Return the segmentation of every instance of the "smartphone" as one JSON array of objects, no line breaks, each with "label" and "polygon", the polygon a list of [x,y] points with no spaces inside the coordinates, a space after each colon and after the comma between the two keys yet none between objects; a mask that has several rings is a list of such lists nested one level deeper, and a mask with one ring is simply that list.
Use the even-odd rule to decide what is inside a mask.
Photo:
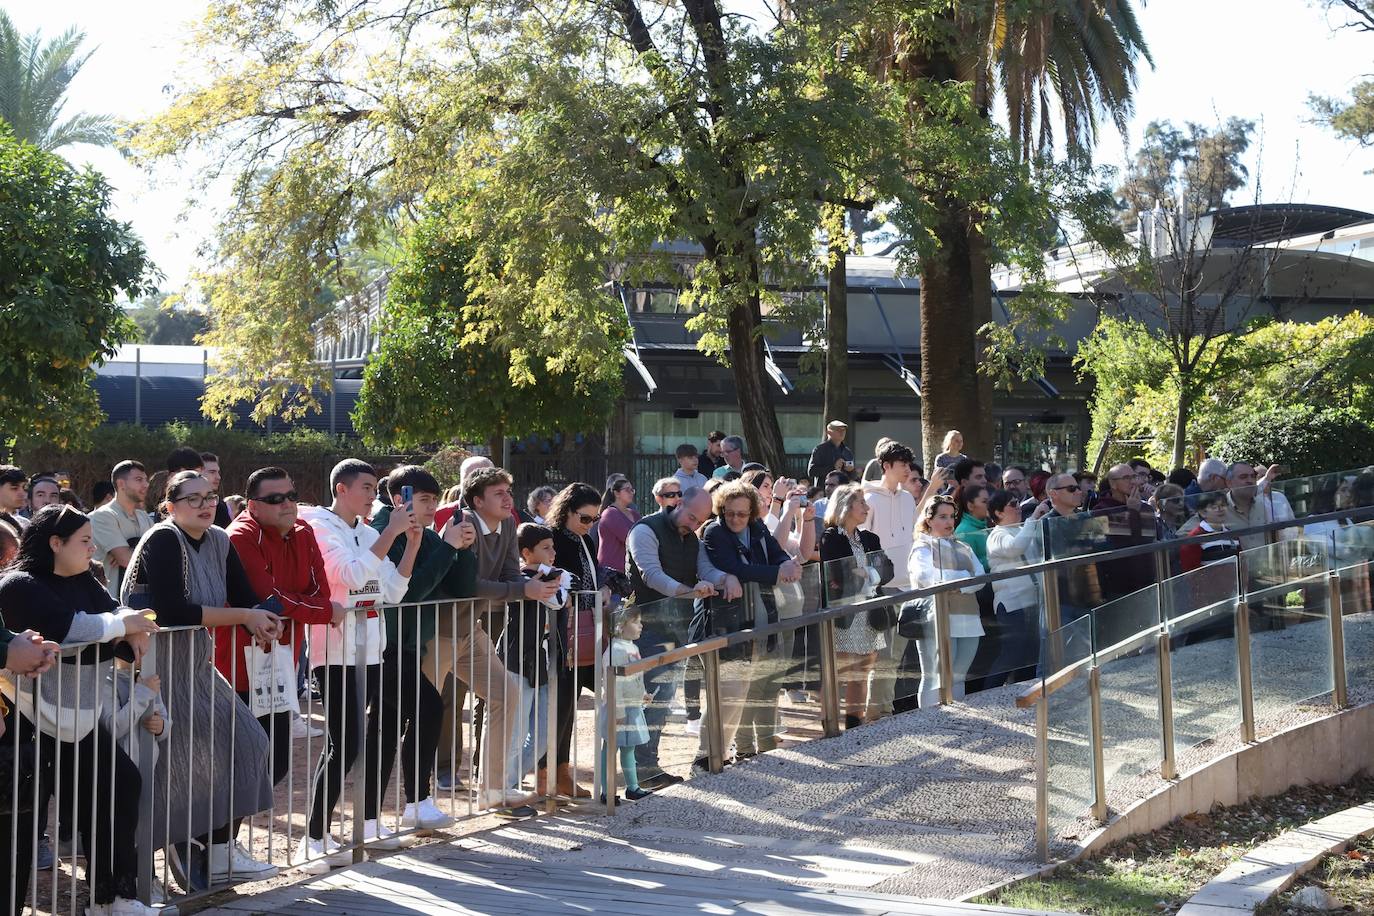
[{"label": "smartphone", "polygon": [[413,505],[413,486],[406,485],[401,487],[401,494],[403,503],[407,508],[411,508]]},{"label": "smartphone", "polygon": [[541,574],[539,578],[543,581],[548,582],[556,581],[560,580],[563,574],[563,570],[556,568],[552,568],[546,573]]}]

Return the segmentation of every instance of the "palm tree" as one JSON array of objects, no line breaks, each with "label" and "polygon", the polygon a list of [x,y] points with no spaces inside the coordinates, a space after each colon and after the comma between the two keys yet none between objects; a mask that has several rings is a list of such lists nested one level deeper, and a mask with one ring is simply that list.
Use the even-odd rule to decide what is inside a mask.
[{"label": "palm tree", "polygon": [[[972,84],[975,103],[983,118],[990,118],[999,87],[1011,132],[1023,156],[1052,151],[1057,108],[1069,157],[1087,161],[1097,135],[1099,116],[1106,113],[1121,130],[1131,110],[1138,57],[1151,60],[1130,0],[1048,0],[1037,10],[1014,14],[1006,0],[961,3],[950,0],[943,28],[934,39],[911,28],[899,7],[890,27],[875,31],[866,50],[876,76],[897,80],[961,81]],[[977,228],[976,203],[950,195],[936,202],[941,216],[930,229],[940,243],[938,253],[922,262],[921,307],[922,421],[926,454],[934,454],[946,429],[957,428],[964,432],[969,453],[992,454],[991,382],[977,373],[980,349],[976,330],[991,320],[990,266],[984,241]]]},{"label": "palm tree", "polygon": [[109,145],[116,139],[114,118],[81,113],[63,120],[64,97],[70,84],[91,55],[79,53],[86,34],[72,27],[50,42],[44,43],[39,32],[21,36],[6,13],[0,10],[0,119],[8,123],[17,138],[31,143],[48,152],[75,143]]}]

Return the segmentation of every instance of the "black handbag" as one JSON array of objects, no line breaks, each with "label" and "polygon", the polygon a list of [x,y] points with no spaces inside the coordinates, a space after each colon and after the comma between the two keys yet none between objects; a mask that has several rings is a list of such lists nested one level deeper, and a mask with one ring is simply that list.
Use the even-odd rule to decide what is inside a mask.
[{"label": "black handbag", "polygon": [[868,624],[875,630],[883,632],[896,626],[900,620],[896,609],[892,604],[879,607],[871,608],[868,612]]},{"label": "black handbag", "polygon": [[933,611],[934,600],[931,596],[914,600],[902,606],[897,623],[897,632],[899,636],[911,640],[918,640],[924,638],[927,624]]}]

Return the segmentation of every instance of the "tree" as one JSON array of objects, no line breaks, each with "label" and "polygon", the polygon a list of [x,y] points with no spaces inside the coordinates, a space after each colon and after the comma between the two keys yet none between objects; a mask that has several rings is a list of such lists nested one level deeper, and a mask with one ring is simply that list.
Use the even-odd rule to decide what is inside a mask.
[{"label": "tree", "polygon": [[64,97],[70,84],[91,55],[80,50],[86,34],[73,27],[45,45],[38,30],[27,36],[20,34],[7,14],[0,10],[0,117],[11,126],[14,137],[32,143],[46,151],[54,151],[70,144],[83,143],[109,146],[115,139],[115,121],[108,116],[79,114],[63,120]]},{"label": "tree", "polygon": [[202,312],[182,306],[178,307],[170,294],[160,292],[140,299],[127,313],[139,329],[139,342],[151,345],[194,345],[198,335],[206,330],[205,316]]},{"label": "tree", "polygon": [[[683,291],[702,350],[732,367],[750,452],[778,470],[786,463],[765,367],[764,317],[801,324],[814,304],[777,291],[807,284],[819,268],[813,237],[824,205],[852,203],[838,195],[861,182],[879,200],[903,196],[897,155],[900,96],[849,69],[826,70],[839,31],[853,26],[860,6],[840,2],[797,5],[765,28],[727,11],[715,0],[695,0],[646,12],[637,0],[550,7],[528,2],[418,5],[394,0],[310,4],[284,22],[275,0],[214,3],[197,51],[217,77],[184,93],[135,137],[143,154],[168,157],[200,144],[215,148],[239,178],[235,205],[220,235],[219,262],[208,280],[212,322],[208,340],[223,348],[222,370],[212,377],[205,408],[221,418],[237,400],[255,399],[257,415],[310,408],[309,386],[323,378],[309,351],[330,318],[310,305],[323,273],[340,273],[340,241],[371,245],[391,216],[424,201],[447,210],[474,249],[466,270],[472,299],[466,333],[510,354],[511,384],[528,387],[537,362],[550,373],[607,381],[621,372],[622,307],[606,287],[607,276],[628,284],[674,276],[663,242],[687,240],[701,250]],[[260,397],[260,378],[281,379]]]},{"label": "tree", "polygon": [[[1357,83],[1352,89],[1349,97],[1342,99],[1313,95],[1309,95],[1309,102],[1319,122],[1328,125],[1338,136],[1356,141],[1365,148],[1374,144],[1374,80],[1366,79]],[[1336,12],[1343,20],[1339,27],[1352,29],[1367,34],[1374,34],[1374,0],[1324,0],[1321,4],[1328,12]]]},{"label": "tree", "polygon": [[[1121,128],[1130,110],[1137,58],[1149,54],[1128,0],[1087,4],[1074,0],[1038,0],[1029,4],[937,2],[876,4],[869,18],[871,32],[862,47],[876,75],[915,87],[907,113],[926,130],[934,120],[951,130],[993,139],[980,166],[966,165],[964,172],[996,172],[1002,151],[998,132],[987,131],[999,87],[1011,129],[1013,158],[1033,163],[1054,149],[1054,114],[1059,113],[1071,165],[1086,166],[1096,133],[1098,112],[1106,112]],[[991,262],[1010,257],[989,240],[989,223],[1000,216],[980,186],[954,181],[934,182],[929,199],[936,212],[922,227],[931,244],[915,238],[921,283],[922,424],[925,454],[935,454],[945,431],[956,426],[966,433],[966,446],[972,453],[991,454],[993,380],[1005,376],[1007,358],[989,353],[999,332],[991,322]],[[962,85],[968,97],[959,105],[949,105],[949,95],[918,87]],[[1033,219],[1023,232],[1011,231],[1010,236],[1040,237]],[[1043,324],[1043,314],[1035,308],[1029,322]],[[1051,175],[1041,183],[1054,185],[1061,176]],[[1043,297],[1017,299],[1026,306]]]},{"label": "tree", "polygon": [[511,352],[469,335],[470,316],[481,312],[480,303],[469,297],[464,266],[470,262],[474,245],[458,233],[443,214],[433,214],[413,229],[405,252],[390,279],[380,333],[380,348],[367,365],[353,420],[369,444],[387,448],[407,448],[452,440],[488,442],[497,456],[504,438],[603,427],[620,392],[620,377],[583,379],[574,373],[552,373],[537,361],[521,369],[535,376],[531,384],[512,386]]},{"label": "tree", "polygon": [[1143,138],[1119,190],[1123,225],[1128,229],[1135,229],[1141,214],[1149,211],[1156,205],[1175,200],[1181,192],[1196,198],[1185,204],[1188,211],[1197,214],[1206,213],[1224,206],[1230,194],[1245,186],[1250,173],[1242,160],[1250,145],[1255,122],[1232,117],[1212,129],[1188,121],[1182,130],[1168,122],[1152,121],[1146,128]]},{"label": "tree", "polygon": [[0,123],[0,224],[6,228],[0,235],[0,344],[6,356],[0,363],[0,438],[8,448],[23,440],[37,439],[57,443],[77,443],[102,420],[93,384],[94,366],[113,354],[119,345],[135,336],[136,328],[115,299],[121,293],[130,299],[152,291],[154,276],[142,245],[127,225],[110,219],[109,187],[93,170],[75,171],[57,156],[15,138],[8,127]]}]

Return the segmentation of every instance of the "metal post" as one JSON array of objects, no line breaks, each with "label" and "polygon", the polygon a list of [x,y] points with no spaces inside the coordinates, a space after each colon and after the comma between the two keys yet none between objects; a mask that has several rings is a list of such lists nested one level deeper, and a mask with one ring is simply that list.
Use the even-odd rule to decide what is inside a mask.
[{"label": "metal post", "polygon": [[939,703],[944,706],[953,702],[953,678],[947,597],[946,592],[938,592],[935,596],[935,618],[938,661],[940,675],[939,694]]},{"label": "metal post", "polygon": [[1105,823],[1108,815],[1105,779],[1104,748],[1104,738],[1102,728],[1101,693],[1100,682],[1100,668],[1095,662],[1089,670],[1089,688],[1091,723],[1091,747],[1093,766],[1094,796],[1093,815],[1099,823]]},{"label": "metal post", "polygon": [[602,703],[599,708],[604,711],[605,720],[602,724],[602,740],[604,747],[598,757],[602,771],[607,815],[614,815],[617,792],[617,772],[616,749],[618,706],[616,699],[616,674],[609,652],[602,652],[603,638],[609,645],[609,635],[613,630],[609,602],[604,605],[599,603],[596,648],[597,656],[602,673],[600,683]]},{"label": "metal post", "polygon": [[1153,553],[1155,568],[1155,579],[1156,583],[1162,583],[1171,577],[1171,572],[1168,560],[1168,556],[1166,552],[1162,550],[1158,550]]},{"label": "metal post", "polygon": [[1242,740],[1247,743],[1253,743],[1256,739],[1250,645],[1250,625],[1248,604],[1244,601],[1239,601],[1236,610],[1236,642],[1242,721]]},{"label": "metal post", "polygon": [[[546,653],[547,672],[546,737],[544,745],[544,772],[546,793],[546,813],[552,814],[557,812],[556,772],[557,768],[556,756],[558,721],[558,669],[559,661],[556,652],[551,649]],[[548,636],[550,644],[561,637],[558,631],[560,624],[556,617],[549,615]],[[575,618],[580,597],[574,593],[569,610]],[[539,772],[536,758],[536,779]]]},{"label": "metal post", "polygon": [[1157,645],[1159,680],[1158,706],[1160,714],[1162,750],[1161,763],[1161,776],[1166,779],[1175,779],[1177,775],[1175,752],[1172,688],[1171,638],[1166,631],[1161,631],[1157,638]]},{"label": "metal post", "polygon": [[141,347],[135,346],[135,384],[134,401],[135,425],[142,425],[141,399],[142,378],[141,363]]},{"label": "metal post", "polygon": [[[1049,570],[1042,573],[1042,584],[1044,592],[1045,614],[1045,624],[1047,632],[1054,632],[1061,627],[1061,616],[1058,574],[1055,570]],[[1054,670],[1058,670],[1058,664]]]},{"label": "metal post", "polygon": [[[345,720],[346,726],[354,724],[357,729],[356,739],[357,753],[352,771],[353,775],[352,799],[353,813],[353,841],[352,860],[355,865],[365,861],[365,849],[364,820],[366,816],[367,753],[366,664],[355,666],[354,689],[354,704],[355,715],[352,723]],[[355,634],[355,662],[361,659],[365,661],[367,652],[367,611],[353,611]],[[384,621],[379,621],[379,625],[384,625]]]},{"label": "metal post", "polygon": [[1328,575],[1328,614],[1331,633],[1331,652],[1333,683],[1333,703],[1338,710],[1348,706],[1346,666],[1343,621],[1343,596],[1341,590],[1341,578],[1338,572],[1333,570]]},{"label": "metal post", "polygon": [[704,671],[704,682],[707,706],[703,724],[707,730],[708,768],[711,773],[720,773],[724,766],[724,736],[721,701],[718,651],[714,650],[702,656]]},{"label": "metal post", "polygon": [[820,647],[820,694],[822,723],[825,737],[837,737],[840,733],[839,675],[834,645],[834,619],[822,620],[819,626]]},{"label": "metal post", "polygon": [[1043,692],[1036,702],[1036,758],[1035,762],[1036,794],[1036,845],[1038,862],[1045,863],[1049,862],[1048,839],[1049,830],[1048,759],[1048,708],[1047,699]]}]

